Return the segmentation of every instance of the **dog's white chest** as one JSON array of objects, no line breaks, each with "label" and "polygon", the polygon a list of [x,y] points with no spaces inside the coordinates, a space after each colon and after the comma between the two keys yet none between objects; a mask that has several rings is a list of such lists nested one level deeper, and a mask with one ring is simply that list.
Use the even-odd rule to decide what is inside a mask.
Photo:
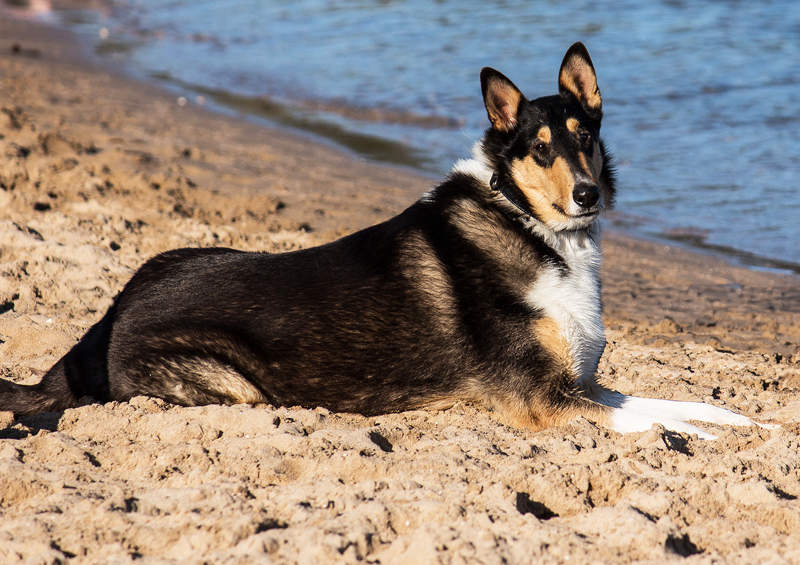
[{"label": "dog's white chest", "polygon": [[578,382],[586,385],[592,382],[605,345],[605,337],[602,319],[599,277],[600,251],[592,239],[581,235],[559,235],[558,250],[569,268],[564,272],[555,267],[547,267],[539,275],[525,297],[528,304],[542,311],[544,315],[554,320],[568,344]]}]

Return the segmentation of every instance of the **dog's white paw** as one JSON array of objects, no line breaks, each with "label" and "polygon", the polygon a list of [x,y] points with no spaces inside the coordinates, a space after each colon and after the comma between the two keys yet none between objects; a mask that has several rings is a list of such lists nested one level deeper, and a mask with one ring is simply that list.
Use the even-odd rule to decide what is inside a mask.
[{"label": "dog's white paw", "polygon": [[602,390],[595,395],[598,402],[612,408],[611,427],[616,431],[623,433],[646,431],[654,424],[662,424],[667,430],[696,434],[702,439],[715,439],[715,436],[688,422],[691,420],[721,425],[746,426],[756,425],[768,429],[775,429],[780,426],[755,422],[747,417],[726,409],[700,402],[690,402],[644,398],[625,395],[615,391]]},{"label": "dog's white paw", "polygon": [[781,428],[780,424],[763,423],[754,421],[753,424],[759,427],[770,430],[776,430]]},{"label": "dog's white paw", "polygon": [[624,409],[615,408],[612,413],[611,426],[615,431],[622,433],[640,432],[649,430],[655,424],[662,424],[667,430],[683,433],[696,434],[701,439],[711,440],[716,438],[716,436],[707,432],[696,426],[679,419],[654,416],[631,411]]}]

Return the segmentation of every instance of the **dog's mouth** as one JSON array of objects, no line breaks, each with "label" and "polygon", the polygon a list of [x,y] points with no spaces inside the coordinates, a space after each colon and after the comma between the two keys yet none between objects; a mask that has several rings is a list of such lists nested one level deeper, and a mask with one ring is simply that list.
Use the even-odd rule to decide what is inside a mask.
[{"label": "dog's mouth", "polygon": [[599,215],[602,209],[601,206],[597,205],[583,212],[576,214],[570,214],[557,204],[552,202],[552,207],[560,214],[567,218],[572,219],[586,219],[593,218]]}]

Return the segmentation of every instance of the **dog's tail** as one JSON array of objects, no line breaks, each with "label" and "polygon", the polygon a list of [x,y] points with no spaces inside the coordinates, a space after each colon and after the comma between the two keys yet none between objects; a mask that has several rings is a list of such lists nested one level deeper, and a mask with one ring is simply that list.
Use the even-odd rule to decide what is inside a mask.
[{"label": "dog's tail", "polygon": [[78,404],[77,400],[68,387],[63,357],[55,366],[51,368],[38,384],[32,385],[25,385],[17,384],[7,380],[0,380],[0,410],[13,411],[17,417],[42,412],[60,411]]},{"label": "dog's tail", "polygon": [[23,385],[0,379],[0,410],[12,411],[18,416],[44,412],[61,411],[78,405],[81,398],[90,397],[102,402],[107,401],[109,396],[107,365],[107,356],[112,325],[115,315],[115,304],[98,323],[93,326],[75,346],[48,371],[37,385]]}]

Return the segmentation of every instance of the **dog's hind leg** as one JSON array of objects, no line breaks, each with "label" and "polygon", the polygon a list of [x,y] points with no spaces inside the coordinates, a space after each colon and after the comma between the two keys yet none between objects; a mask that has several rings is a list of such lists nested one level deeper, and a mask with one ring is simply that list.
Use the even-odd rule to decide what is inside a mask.
[{"label": "dog's hind leg", "polygon": [[156,396],[172,403],[187,406],[212,404],[263,403],[269,400],[250,377],[263,374],[266,363],[255,348],[250,346],[242,336],[237,337],[234,330],[225,331],[203,328],[175,328],[170,330],[125,331],[112,343],[108,366],[110,376],[109,397],[116,400],[127,400],[136,395]]},{"label": "dog's hind leg", "polygon": [[[116,379],[111,392],[116,399],[128,399],[138,394],[158,397],[172,403],[187,406],[214,404],[254,404],[267,402],[265,395],[248,380],[242,374],[238,369],[226,361],[207,356],[188,354],[166,355],[158,359],[151,368],[145,370],[133,379]],[[121,382],[125,382],[124,389],[119,386]]]}]

